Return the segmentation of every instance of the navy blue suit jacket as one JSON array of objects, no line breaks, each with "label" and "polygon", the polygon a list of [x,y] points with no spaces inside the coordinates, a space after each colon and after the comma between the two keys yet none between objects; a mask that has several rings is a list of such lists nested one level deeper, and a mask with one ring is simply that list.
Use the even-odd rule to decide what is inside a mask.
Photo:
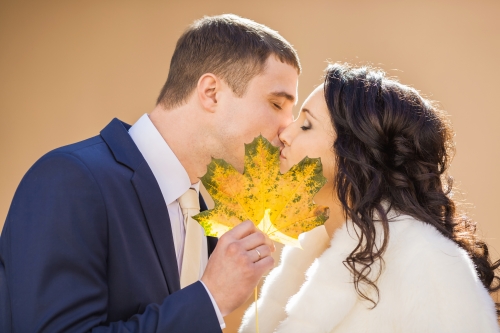
[{"label": "navy blue suit jacket", "polygon": [[[181,290],[172,233],[167,208],[155,177],[128,133],[128,126],[115,118],[98,136],[50,152],[37,161],[23,178],[14,196],[0,240],[0,332],[180,332],[184,333],[221,332],[220,325],[208,294],[200,281]],[[216,239],[209,238],[209,252],[215,247]],[[201,209],[207,208],[200,196]]]}]

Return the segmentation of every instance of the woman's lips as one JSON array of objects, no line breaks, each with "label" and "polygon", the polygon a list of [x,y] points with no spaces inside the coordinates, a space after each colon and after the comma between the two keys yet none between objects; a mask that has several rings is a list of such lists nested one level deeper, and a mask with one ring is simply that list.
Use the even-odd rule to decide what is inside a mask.
[{"label": "woman's lips", "polygon": [[281,148],[280,151],[280,158],[285,159],[286,159],[286,158],[283,153],[283,148]]}]

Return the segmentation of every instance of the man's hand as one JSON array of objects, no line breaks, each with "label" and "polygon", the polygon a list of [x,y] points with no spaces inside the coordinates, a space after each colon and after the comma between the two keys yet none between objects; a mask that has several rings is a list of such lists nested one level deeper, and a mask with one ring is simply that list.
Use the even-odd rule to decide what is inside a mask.
[{"label": "man's hand", "polygon": [[214,251],[210,257],[205,271],[201,279],[208,289],[214,298],[223,316],[226,316],[246,301],[259,282],[260,278],[274,267],[274,260],[270,254],[275,251],[274,243],[263,233],[255,227],[251,221],[247,220],[221,236]]}]

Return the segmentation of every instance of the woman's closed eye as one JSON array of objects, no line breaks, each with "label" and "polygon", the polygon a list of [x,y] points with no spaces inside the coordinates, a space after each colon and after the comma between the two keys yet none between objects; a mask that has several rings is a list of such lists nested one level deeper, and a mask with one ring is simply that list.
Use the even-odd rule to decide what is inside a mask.
[{"label": "woman's closed eye", "polygon": [[307,120],[305,120],[303,124],[304,125],[300,127],[301,129],[305,131],[311,129],[311,125],[309,121]]}]

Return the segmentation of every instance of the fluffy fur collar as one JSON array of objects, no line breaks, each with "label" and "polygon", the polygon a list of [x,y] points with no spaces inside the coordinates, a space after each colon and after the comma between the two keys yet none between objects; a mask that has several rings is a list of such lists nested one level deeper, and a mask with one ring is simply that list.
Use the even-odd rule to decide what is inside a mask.
[{"label": "fluffy fur collar", "polygon": [[[323,226],[303,235],[301,241],[303,249],[284,247],[280,264],[266,278],[258,303],[260,328],[261,333],[306,333],[409,332],[471,332],[499,332],[493,301],[479,280],[472,263],[466,252],[442,235],[433,227],[406,215],[393,215],[389,227],[390,238],[388,247],[383,257],[382,274],[377,282],[380,292],[380,298],[377,307],[370,309],[372,303],[362,300],[356,293],[349,270],[342,263],[358,243],[353,224],[347,223],[329,239]],[[245,314],[239,333],[255,332],[254,303]],[[380,224],[377,228],[377,234],[381,235],[382,229]],[[377,297],[372,291],[369,296]],[[381,268],[375,264],[374,269]]]}]

